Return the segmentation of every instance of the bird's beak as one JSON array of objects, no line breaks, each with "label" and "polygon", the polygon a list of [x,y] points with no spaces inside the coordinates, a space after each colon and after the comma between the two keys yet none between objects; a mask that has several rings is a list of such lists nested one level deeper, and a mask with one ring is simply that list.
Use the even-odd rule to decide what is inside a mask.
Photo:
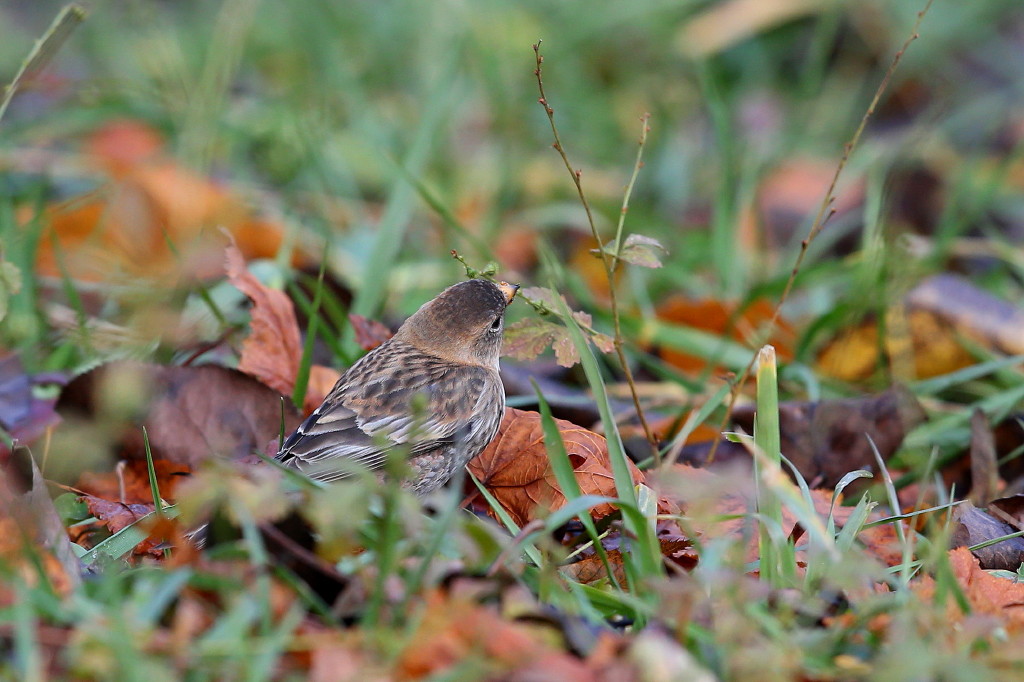
[{"label": "bird's beak", "polygon": [[511,303],[520,287],[518,284],[510,284],[503,281],[497,285],[505,297],[507,305]]}]

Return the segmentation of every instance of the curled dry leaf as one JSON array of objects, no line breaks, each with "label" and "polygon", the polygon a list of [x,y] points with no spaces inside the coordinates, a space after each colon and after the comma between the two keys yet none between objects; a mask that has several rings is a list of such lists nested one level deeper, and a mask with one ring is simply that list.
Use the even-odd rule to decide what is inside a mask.
[{"label": "curled dry leaf", "polygon": [[[550,467],[539,413],[507,408],[497,435],[483,452],[468,465],[470,471],[496,498],[520,526],[535,518],[538,510],[555,510],[565,505],[566,500]],[[602,436],[564,420],[556,420],[582,494],[615,497],[615,486],[607,444]],[[613,512],[613,506],[604,504],[591,509],[592,516],[599,518]],[[630,463],[631,474],[635,483],[644,482],[643,473]]]},{"label": "curled dry leaf", "polygon": [[293,304],[284,292],[267,287],[257,280],[248,270],[243,256],[235,244],[230,244],[225,250],[225,268],[229,281],[252,301],[250,332],[243,343],[239,369],[243,372],[252,376],[284,395],[291,395],[302,355],[302,346]]},{"label": "curled dry leaf", "polygon": [[[229,280],[252,301],[250,332],[243,343],[238,369],[286,396],[292,396],[303,350],[293,304],[284,292],[266,287],[248,271],[241,251],[231,243],[225,252],[226,270]],[[340,375],[334,369],[313,365],[303,403],[304,414],[308,414],[317,407]]]}]

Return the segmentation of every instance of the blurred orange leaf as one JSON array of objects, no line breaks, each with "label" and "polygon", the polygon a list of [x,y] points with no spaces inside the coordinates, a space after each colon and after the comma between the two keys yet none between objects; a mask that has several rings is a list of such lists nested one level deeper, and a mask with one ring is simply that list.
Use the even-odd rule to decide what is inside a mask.
[{"label": "blurred orange leaf", "polygon": [[572,681],[593,680],[594,676],[585,663],[554,646],[527,625],[505,619],[491,607],[479,605],[464,597],[448,597],[437,591],[427,595],[427,604],[418,627],[399,657],[397,670],[400,679],[419,679],[436,676],[476,655],[488,664],[494,674],[500,671],[516,671],[511,677],[484,675],[489,679],[554,679]]},{"label": "blurred orange leaf", "polygon": [[[667,298],[657,309],[657,314],[660,319],[700,330],[749,344],[753,342],[760,328],[771,320],[775,306],[766,300],[759,299],[740,309],[737,303],[711,299],[693,300],[678,295]],[[670,348],[662,348],[659,353],[666,362],[684,371],[691,372],[701,371],[708,362],[703,358]],[[794,330],[786,321],[780,318],[770,338],[764,342],[773,344],[780,358],[785,360],[792,359],[791,345],[794,338]]]},{"label": "blurred orange leaf", "polygon": [[[153,498],[149,479],[147,463],[140,459],[124,460],[120,470],[120,475],[114,472],[83,472],[75,487],[95,498],[132,505],[141,504],[152,504]],[[177,485],[191,474],[191,468],[186,464],[177,463],[162,459],[154,459],[154,468],[161,497],[166,500],[174,500]]]},{"label": "blurred orange leaf", "polygon": [[883,335],[876,320],[871,319],[839,332],[818,354],[818,367],[824,373],[847,382],[868,379],[884,361],[892,364],[892,374],[906,380],[927,378],[949,373],[974,364],[975,359],[962,341],[961,336],[1000,353],[1015,354],[1024,353],[1024,336],[1019,332],[1024,325],[1024,309],[994,296],[959,277],[943,274],[926,279],[909,292],[904,300],[887,311]]},{"label": "blurred orange leaf", "polygon": [[[161,134],[137,121],[114,121],[98,129],[86,144],[87,157],[108,180],[99,191],[49,206],[43,215],[44,227],[37,255],[37,273],[42,276],[61,277],[66,272],[73,280],[108,281],[115,276],[147,279],[215,276],[220,269],[216,254],[223,239],[213,228],[223,227],[233,234],[248,257],[267,257],[277,255],[282,243],[282,227],[253,217],[251,210],[238,198],[209,179],[187,169],[165,155]],[[31,216],[23,211],[22,222],[27,222]]]},{"label": "blurred orange leaf", "polygon": [[[948,555],[953,574],[970,605],[972,613],[993,616],[1002,620],[1010,631],[1020,631],[1024,626],[1024,583],[996,576],[982,569],[978,561],[965,546],[948,551]],[[935,580],[928,578],[915,583],[915,590],[924,600],[934,599],[937,589]],[[960,609],[950,598],[946,611],[952,620],[961,620],[963,615]]]}]

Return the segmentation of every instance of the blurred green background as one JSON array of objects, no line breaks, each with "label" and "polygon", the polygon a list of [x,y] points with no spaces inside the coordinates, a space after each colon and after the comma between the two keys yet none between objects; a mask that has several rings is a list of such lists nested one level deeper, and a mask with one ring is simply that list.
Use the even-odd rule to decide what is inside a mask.
[{"label": "blurred green background", "polygon": [[[531,43],[543,38],[546,86],[566,148],[598,213],[598,226],[609,239],[632,164],[643,112],[650,112],[652,129],[626,229],[660,238],[670,251],[664,270],[631,270],[622,297],[647,312],[672,292],[732,300],[778,294],[841,155],[894,55],[909,35],[921,2],[887,1],[727,0],[716,2],[278,2],[163,2],[96,2],[44,75],[17,97],[0,129],[0,189],[13,204],[71,198],[104,182],[74,160],[89,132],[114,119],[139,118],[166,134],[174,158],[242,194],[256,211],[288,225],[287,242],[318,254],[327,235],[333,271],[357,292],[354,309],[364,314],[407,313],[428,294],[462,274],[447,254],[454,247],[478,264],[497,257],[502,275],[544,285],[536,253],[549,247],[572,264],[576,249],[568,235],[587,229],[573,186],[551,145],[551,132],[538,100]],[[797,348],[813,350],[824,332],[880,307],[923,274],[952,267],[957,239],[985,235],[1011,254],[954,265],[986,280],[999,296],[1020,300],[1022,260],[1014,245],[1024,236],[1024,171],[1019,162],[1024,129],[1024,7],[1014,2],[936,3],[900,66],[839,186],[838,212],[813,248],[786,315],[816,322]],[[0,74],[7,80],[62,4],[41,1],[0,6]],[[597,306],[581,268],[567,268],[568,287],[583,305]]]}]

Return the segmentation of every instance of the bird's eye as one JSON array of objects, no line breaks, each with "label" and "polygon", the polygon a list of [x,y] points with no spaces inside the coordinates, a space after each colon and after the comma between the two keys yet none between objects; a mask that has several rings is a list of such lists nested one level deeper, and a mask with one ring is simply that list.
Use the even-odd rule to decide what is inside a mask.
[{"label": "bird's eye", "polygon": [[493,331],[497,331],[501,326],[502,319],[501,316],[494,318],[489,328]]}]

